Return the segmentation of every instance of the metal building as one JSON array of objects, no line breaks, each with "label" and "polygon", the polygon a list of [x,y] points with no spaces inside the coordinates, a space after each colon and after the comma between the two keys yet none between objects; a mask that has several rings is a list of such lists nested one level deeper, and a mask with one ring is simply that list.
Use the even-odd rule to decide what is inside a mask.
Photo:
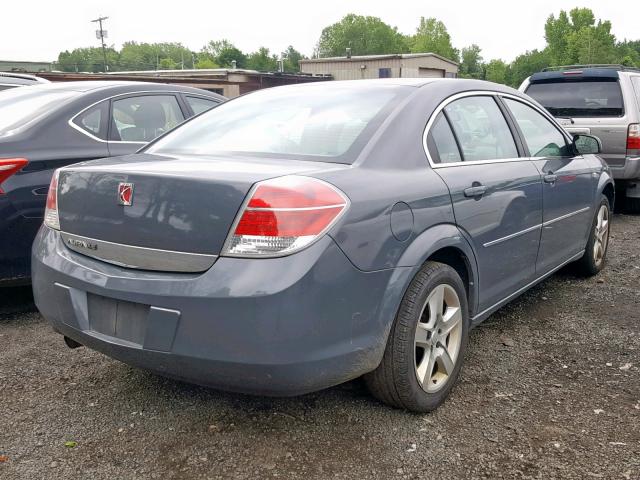
[{"label": "metal building", "polygon": [[370,79],[375,78],[424,77],[457,77],[458,64],[439,55],[432,53],[416,53],[414,54],[395,54],[335,57],[299,60],[301,73],[317,75],[330,75],[336,80]]}]

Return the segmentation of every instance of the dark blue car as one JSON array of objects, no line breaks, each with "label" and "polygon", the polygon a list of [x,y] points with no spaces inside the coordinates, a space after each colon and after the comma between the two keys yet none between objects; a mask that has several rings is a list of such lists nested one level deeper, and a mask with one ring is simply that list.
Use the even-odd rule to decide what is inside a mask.
[{"label": "dark blue car", "polygon": [[589,136],[570,137],[542,107],[514,89],[485,82],[462,80],[398,79],[297,85],[260,91],[233,100],[182,125],[134,155],[82,163],[56,171],[49,192],[45,222],[33,246],[33,284],[37,307],[71,346],[85,345],[128,363],[172,377],[224,389],[266,395],[295,395],[320,389],[364,375],[372,393],[386,403],[415,411],[429,411],[441,403],[452,388],[462,365],[470,328],[529,288],[573,261],[584,274],[595,275],[604,265],[615,189],[608,168],[598,156],[599,141]]},{"label": "dark blue car", "polygon": [[91,81],[37,85],[0,92],[0,285],[29,282],[31,245],[42,222],[47,191],[54,169],[81,161],[135,152],[146,143],[192,116],[219,104],[225,98],[213,93],[195,88],[138,82],[98,82]]}]

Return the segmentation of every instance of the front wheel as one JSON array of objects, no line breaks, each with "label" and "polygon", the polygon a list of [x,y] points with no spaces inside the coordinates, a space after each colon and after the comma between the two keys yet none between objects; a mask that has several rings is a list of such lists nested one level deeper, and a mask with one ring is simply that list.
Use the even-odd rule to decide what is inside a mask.
[{"label": "front wheel", "polygon": [[433,410],[443,403],[456,381],[462,365],[469,334],[469,318],[465,286],[456,271],[448,265],[436,262],[427,262],[412,281],[403,300],[391,330],[382,362],[377,369],[365,376],[365,380],[372,394],[384,403],[416,412],[425,412]]},{"label": "front wheel", "polygon": [[586,276],[592,276],[598,274],[603,268],[605,264],[607,250],[609,245],[610,223],[611,216],[609,200],[603,195],[597,209],[593,220],[587,245],[583,257],[576,262],[579,272]]}]

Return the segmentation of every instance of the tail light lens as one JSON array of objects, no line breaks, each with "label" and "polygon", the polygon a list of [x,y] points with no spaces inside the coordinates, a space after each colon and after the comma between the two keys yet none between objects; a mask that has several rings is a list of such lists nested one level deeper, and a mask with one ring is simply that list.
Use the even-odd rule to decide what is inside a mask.
[{"label": "tail light lens", "polygon": [[[640,124],[630,124],[628,128],[627,143],[627,155],[636,155],[640,154]],[[629,153],[629,150],[636,150],[636,152]]]},{"label": "tail light lens", "polygon": [[56,230],[60,230],[57,201],[59,171],[56,170],[51,180],[47,196],[44,220],[45,225]]},{"label": "tail light lens", "polygon": [[2,183],[26,166],[28,162],[25,158],[0,159],[0,194],[4,194],[2,187]]},{"label": "tail light lens", "polygon": [[323,181],[307,177],[287,176],[261,182],[256,185],[249,194],[248,201],[239,214],[223,249],[223,255],[238,257],[273,257],[291,254],[308,246],[321,237],[337,220],[344,212],[348,205],[348,198],[335,187]]}]

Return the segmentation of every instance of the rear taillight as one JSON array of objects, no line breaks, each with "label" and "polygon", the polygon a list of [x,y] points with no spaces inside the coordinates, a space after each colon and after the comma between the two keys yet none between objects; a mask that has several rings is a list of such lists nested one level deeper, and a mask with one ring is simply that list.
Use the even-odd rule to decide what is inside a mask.
[{"label": "rear taillight", "polygon": [[627,151],[628,151],[627,155],[634,154],[632,155],[636,155],[640,152],[633,152],[629,153],[629,150],[640,150],[640,124],[630,124],[628,128],[627,141]]},{"label": "rear taillight", "polygon": [[0,194],[4,194],[2,187],[3,182],[26,166],[28,162],[25,158],[18,158],[4,159],[0,158]]},{"label": "rear taillight", "polygon": [[60,225],[59,221],[57,200],[58,184],[59,171],[56,169],[52,177],[47,196],[44,220],[45,225],[53,229],[60,230]]},{"label": "rear taillight", "polygon": [[250,192],[248,201],[239,214],[223,249],[222,255],[240,257],[271,257],[287,255],[303,249],[318,239],[333,225],[348,207],[348,198],[335,187],[323,181],[307,177],[287,176],[258,183]]}]

